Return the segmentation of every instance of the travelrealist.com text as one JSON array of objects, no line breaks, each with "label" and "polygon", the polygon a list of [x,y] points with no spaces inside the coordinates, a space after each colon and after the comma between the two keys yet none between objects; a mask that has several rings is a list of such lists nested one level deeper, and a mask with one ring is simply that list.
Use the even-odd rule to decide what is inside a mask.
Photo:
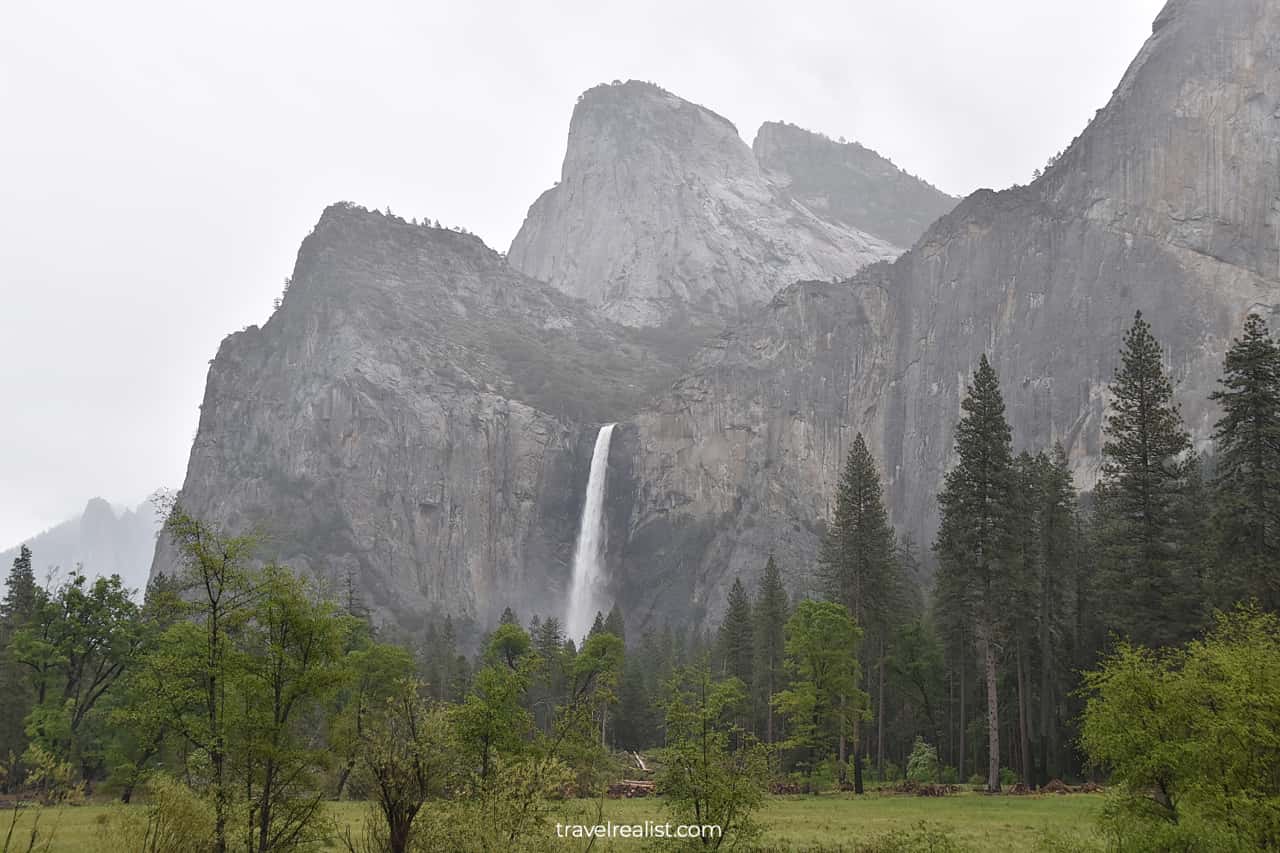
[{"label": "travelrealist.com text", "polygon": [[610,822],[592,825],[556,823],[556,835],[560,838],[672,838],[682,839],[705,838],[719,838],[722,834],[722,827],[717,825],[680,824],[661,823],[647,820],[642,823],[623,823],[617,824]]}]

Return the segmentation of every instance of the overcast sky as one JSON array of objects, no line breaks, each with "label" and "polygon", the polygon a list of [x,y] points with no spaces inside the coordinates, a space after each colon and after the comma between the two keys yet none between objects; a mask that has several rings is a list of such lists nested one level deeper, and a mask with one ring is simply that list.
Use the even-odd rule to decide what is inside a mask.
[{"label": "overcast sky", "polygon": [[614,79],[646,79],[729,117],[749,143],[761,121],[778,119],[864,143],[953,195],[1022,181],[1073,138],[1110,95],[1164,0],[841,0],[833,2],[430,2],[61,2],[5,0],[0,5],[0,240],[0,549],[76,513],[92,495],[132,505],[159,486],[181,486],[207,368],[223,335],[266,319],[301,241],[326,204],[340,199],[466,227],[504,251],[533,199],[558,178],[569,116],[580,91]]}]

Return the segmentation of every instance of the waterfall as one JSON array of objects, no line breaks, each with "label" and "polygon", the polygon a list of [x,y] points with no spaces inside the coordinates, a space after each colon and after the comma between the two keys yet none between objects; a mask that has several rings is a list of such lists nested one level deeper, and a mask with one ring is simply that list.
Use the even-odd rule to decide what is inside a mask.
[{"label": "waterfall", "polygon": [[611,423],[600,428],[594,445],[586,492],[573,559],[571,592],[568,605],[566,623],[567,636],[580,643],[590,629],[596,612],[604,609],[605,603],[602,557],[603,533],[603,509],[611,435],[615,425]]}]

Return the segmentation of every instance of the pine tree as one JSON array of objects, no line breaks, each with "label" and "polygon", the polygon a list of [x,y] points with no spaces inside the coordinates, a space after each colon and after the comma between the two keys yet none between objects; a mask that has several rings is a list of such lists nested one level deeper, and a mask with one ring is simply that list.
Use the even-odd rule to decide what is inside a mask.
[{"label": "pine tree", "polygon": [[897,589],[893,555],[894,537],[887,520],[879,474],[863,437],[860,432],[853,441],[837,491],[834,515],[823,541],[819,558],[819,573],[827,597],[847,607],[859,625],[866,630],[872,622],[882,623]]},{"label": "pine tree", "polygon": [[753,611],[755,627],[754,646],[756,665],[754,681],[760,694],[765,711],[764,730],[766,743],[775,744],[778,734],[771,697],[785,685],[785,627],[789,614],[788,599],[776,561],[770,554],[758,586]]},{"label": "pine tree", "polygon": [[38,591],[32,565],[32,552],[25,544],[20,547],[19,555],[14,559],[6,584],[6,592],[4,600],[0,604],[0,619],[15,627],[29,619],[36,610]]},{"label": "pine tree", "polygon": [[[850,449],[837,491],[833,518],[823,542],[819,558],[819,574],[827,597],[845,606],[866,634],[864,652],[868,657],[860,671],[865,679],[874,671],[881,686],[878,695],[881,718],[883,714],[883,668],[886,657],[886,642],[892,613],[899,608],[903,588],[894,554],[895,540],[883,503],[883,493],[875,461],[867,447],[863,435],[858,433]],[[861,774],[865,741],[856,720],[853,727],[855,791],[860,794],[863,788]],[[842,741],[840,760],[844,760]]]},{"label": "pine tree", "polygon": [[606,631],[603,613],[597,611],[591,627],[590,628],[587,636],[589,638]]},{"label": "pine tree", "polygon": [[1173,398],[1172,385],[1162,366],[1162,349],[1139,312],[1124,339],[1120,367],[1110,388],[1114,399],[1104,429],[1102,477],[1097,492],[1103,524],[1100,530],[1104,552],[1103,580],[1110,628],[1144,645],[1170,645],[1189,635],[1197,626],[1196,608],[1200,597],[1194,578],[1179,557],[1179,546],[1186,543],[1178,521],[1185,497],[1187,472],[1183,456],[1191,445]]},{"label": "pine tree", "polygon": [[1040,673],[1039,785],[1062,775],[1058,753],[1057,733],[1063,726],[1057,700],[1071,689],[1064,682],[1063,674],[1069,671],[1069,662],[1061,640],[1069,631],[1067,593],[1075,581],[1077,522],[1076,513],[1077,498],[1066,454],[1060,443],[1055,443],[1052,456],[1041,455],[1039,462],[1040,477],[1039,534],[1040,557],[1037,590],[1037,639]]},{"label": "pine tree", "polygon": [[[0,703],[0,761],[9,764],[12,758],[22,755],[28,742],[25,726],[26,717],[33,707],[35,698],[25,668],[14,658],[12,641],[15,635],[32,621],[40,604],[42,590],[36,585],[32,565],[32,553],[26,545],[22,545],[9,573],[5,598],[0,603],[0,695],[3,699]],[[21,767],[11,765],[9,776],[0,780],[0,790],[7,790],[21,781]]]},{"label": "pine tree", "polygon": [[1213,436],[1218,456],[1215,483],[1215,528],[1220,546],[1221,565],[1239,570],[1241,577],[1229,579],[1229,594],[1255,596],[1267,609],[1280,609],[1280,348],[1270,336],[1265,321],[1256,314],[1248,315],[1241,337],[1234,340],[1226,355],[1221,389],[1210,395],[1224,409]]},{"label": "pine tree", "polygon": [[987,699],[988,744],[988,791],[999,791],[1000,746],[996,633],[1008,594],[1006,583],[1012,569],[1014,536],[1012,496],[1015,490],[1010,431],[996,373],[984,354],[962,405],[964,413],[956,429],[957,465],[948,472],[939,500],[942,518],[935,549],[939,562],[939,585],[962,611],[964,621],[969,624],[984,671]]},{"label": "pine tree", "polygon": [[729,593],[726,612],[717,637],[717,656],[720,660],[723,675],[741,680],[749,695],[754,681],[754,629],[749,597],[740,579],[735,577]]},{"label": "pine tree", "polygon": [[625,642],[625,628],[624,619],[621,611],[616,602],[611,608],[603,624],[604,631],[613,634]]}]

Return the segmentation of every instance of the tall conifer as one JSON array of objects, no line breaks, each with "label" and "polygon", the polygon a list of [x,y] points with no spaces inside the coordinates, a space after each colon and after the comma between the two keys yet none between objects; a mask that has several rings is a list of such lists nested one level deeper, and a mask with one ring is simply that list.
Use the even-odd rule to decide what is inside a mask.
[{"label": "tall conifer", "polygon": [[995,643],[1001,612],[1008,599],[1007,581],[1013,571],[1014,533],[1013,500],[1016,486],[1013,468],[1010,431],[996,373],[984,354],[962,405],[963,415],[956,429],[957,465],[947,473],[940,501],[942,519],[935,548],[939,561],[939,584],[948,590],[971,624],[986,685],[988,720],[988,791],[999,791],[1000,736],[998,710],[998,679]]},{"label": "tall conifer", "polygon": [[1280,610],[1280,348],[1270,336],[1265,320],[1251,313],[1245,321],[1242,336],[1234,340],[1226,355],[1221,389],[1210,395],[1224,410],[1213,435],[1218,456],[1214,487],[1216,511],[1215,524],[1223,567],[1235,569],[1239,576],[1228,579],[1231,593],[1255,596],[1267,608]]}]

